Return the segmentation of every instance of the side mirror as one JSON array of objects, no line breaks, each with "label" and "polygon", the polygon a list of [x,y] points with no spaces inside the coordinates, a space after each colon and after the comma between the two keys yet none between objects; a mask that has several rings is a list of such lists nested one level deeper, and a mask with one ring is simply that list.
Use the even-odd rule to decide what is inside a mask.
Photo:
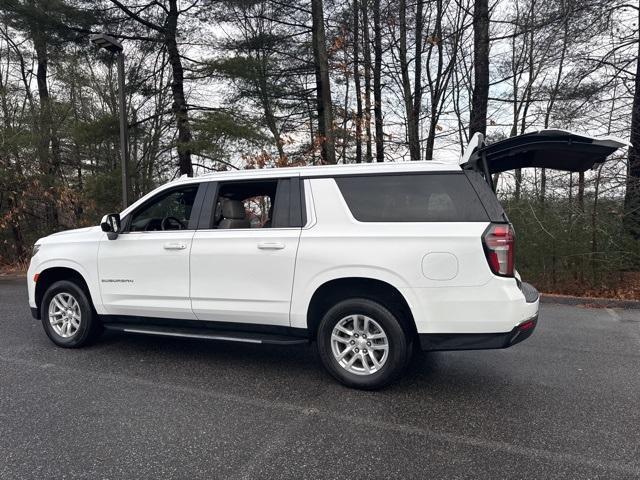
[{"label": "side mirror", "polygon": [[106,232],[109,240],[115,240],[121,230],[121,222],[120,217],[118,213],[108,214],[103,217],[100,225],[103,232]]}]

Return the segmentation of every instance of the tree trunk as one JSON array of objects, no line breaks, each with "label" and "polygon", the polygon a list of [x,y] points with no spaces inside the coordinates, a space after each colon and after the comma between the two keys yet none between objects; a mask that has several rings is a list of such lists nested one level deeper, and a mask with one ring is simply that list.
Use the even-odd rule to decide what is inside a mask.
[{"label": "tree trunk", "polygon": [[333,118],[331,94],[328,67],[328,57],[326,47],[326,43],[324,23],[323,4],[322,0],[311,0],[312,14],[312,38],[314,58],[317,94],[318,132],[321,144],[321,155],[323,163],[328,164],[336,164],[334,135],[333,128]]},{"label": "tree trunk", "polygon": [[172,111],[175,116],[178,133],[178,142],[177,146],[178,160],[178,166],[181,175],[193,176],[193,167],[191,161],[191,144],[192,136],[189,122],[187,106],[184,93],[184,73],[176,39],[178,15],[177,0],[169,0],[169,10],[166,21],[164,42],[172,69],[172,79],[171,88],[173,100],[172,107]]},{"label": "tree trunk", "polygon": [[489,87],[489,21],[488,0],[476,0],[474,8],[474,17],[473,21],[474,31],[474,85],[473,89],[469,131],[470,129],[470,136],[477,132],[479,132],[486,136],[487,110]]},{"label": "tree trunk", "polygon": [[[343,119],[341,131],[341,141],[342,139],[341,152],[339,158],[343,164],[347,163],[346,158],[346,152],[348,141],[347,126],[349,118],[348,112],[349,110],[349,86],[350,88],[349,70],[345,67],[345,90],[343,112]],[[345,41],[344,54],[344,62],[345,66],[348,65],[348,45]]]},{"label": "tree trunk", "polygon": [[625,199],[624,204],[625,213],[624,220],[625,231],[635,240],[640,240],[640,40],[638,43],[638,56],[636,69],[634,99],[632,108],[630,141],[632,145],[629,149]]},{"label": "tree trunk", "polygon": [[315,142],[314,119],[314,113],[309,97],[305,97],[305,101],[307,109],[307,113],[309,118],[309,128],[310,142],[311,150],[310,148],[311,156],[311,164],[316,166],[316,158],[314,140]]},{"label": "tree trunk", "polygon": [[400,34],[399,49],[399,57],[404,104],[405,110],[407,139],[411,160],[416,161],[420,160],[420,150],[417,120],[415,116],[413,92],[409,76],[409,68],[407,56],[407,43],[406,0],[400,0],[399,5],[399,30]]},{"label": "tree trunk", "polygon": [[265,117],[265,121],[266,125],[273,137],[276,148],[278,153],[279,161],[283,167],[287,162],[287,157],[285,153],[283,145],[283,141],[281,137],[280,132],[277,126],[275,117],[271,108],[270,103],[268,99],[263,98],[263,105]]},{"label": "tree trunk", "polygon": [[262,106],[266,125],[273,137],[276,148],[278,152],[279,161],[282,166],[286,165],[287,161],[286,155],[284,151],[283,142],[277,125],[276,118],[273,111],[267,88],[265,75],[262,75],[261,77],[259,86]]},{"label": "tree trunk", "polygon": [[[81,148],[77,141],[73,140],[73,150],[75,157],[73,162],[76,166],[77,180],[77,190],[82,193],[84,180],[83,179],[83,166]],[[74,123],[79,125],[80,119],[78,112],[78,94],[74,77],[71,81],[69,93],[70,93],[69,102],[73,111]],[[83,202],[76,202],[75,209],[76,225],[79,225],[82,219],[83,211]]]},{"label": "tree trunk", "polygon": [[365,125],[366,147],[365,160],[368,164],[372,162],[372,145],[371,122],[371,50],[369,28],[369,21],[368,14],[369,0],[362,0],[362,14],[363,32],[364,54],[364,67],[365,89]]},{"label": "tree trunk", "polygon": [[[10,225],[13,241],[15,255],[15,259],[20,260],[24,260],[28,259],[27,254],[29,253],[25,245],[24,237],[22,232],[21,223],[18,219],[18,215],[15,215],[15,220],[11,219]],[[20,208],[14,198],[13,199],[14,191],[8,195],[7,204],[7,208],[9,212],[15,212]]]},{"label": "tree trunk", "polygon": [[373,70],[374,84],[374,105],[375,127],[376,159],[377,162],[384,162],[384,147],[382,109],[381,80],[382,56],[382,34],[381,23],[380,0],[373,0],[374,31],[374,66]]},{"label": "tree trunk", "polygon": [[[20,228],[20,225],[15,222],[11,224],[11,229],[12,233],[16,259],[21,260],[27,260],[28,258],[27,254],[29,253],[25,247],[25,242],[24,237]],[[9,204],[10,209],[12,204]]]},{"label": "tree trunk", "polygon": [[[432,160],[434,151],[436,130],[436,123],[432,121],[429,125],[429,128],[426,140],[425,151],[425,160]],[[434,107],[432,105],[432,110]]]},{"label": "tree trunk", "polygon": [[578,194],[577,192],[578,209],[582,212],[584,212],[584,203],[585,181],[585,173],[583,172],[579,172],[578,181]]},{"label": "tree trunk", "polygon": [[274,111],[267,81],[269,75],[268,68],[268,59],[264,52],[257,51],[255,60],[259,62],[260,68],[258,74],[254,80],[254,86],[259,94],[260,101],[263,111],[266,126],[272,135],[278,154],[280,167],[287,165],[287,157],[284,150],[284,143],[282,139],[280,131],[277,124],[277,120]]},{"label": "tree trunk", "polygon": [[413,116],[415,120],[415,134],[418,139],[418,160],[420,160],[420,145],[419,141],[420,123],[420,117],[422,108],[422,55],[423,19],[423,14],[424,0],[417,0],[416,11],[415,39],[414,68],[414,93]]},{"label": "tree trunk", "polygon": [[[560,87],[568,43],[568,18],[565,17],[563,28],[563,44],[561,52],[555,84],[550,94],[549,102],[548,102],[545,114],[544,127],[545,129],[549,128],[551,115]],[[546,197],[546,190],[547,180],[546,169],[542,168],[541,170],[540,199],[542,205],[544,205]]]},{"label": "tree trunk", "polygon": [[[427,60],[426,73],[428,86],[430,94],[430,105],[429,128],[426,140],[425,153],[425,160],[432,160],[434,153],[435,138],[438,127],[438,122],[444,106],[444,102],[447,96],[447,91],[457,57],[458,42],[457,35],[453,36],[448,40],[451,58],[445,68],[444,47],[442,21],[444,14],[442,0],[436,0],[435,25],[433,32],[430,36],[429,45],[427,52]],[[435,76],[431,71],[431,59],[435,47],[437,58]]]},{"label": "tree trunk", "polygon": [[[528,80],[525,89],[523,100],[518,110],[522,109],[522,115],[520,119],[521,126],[520,129],[520,134],[524,134],[527,126],[528,111],[532,103],[532,99],[533,85],[537,75],[535,70],[536,62],[534,56],[535,36],[534,38],[535,29],[532,27],[535,23],[536,1],[532,0],[530,4],[530,9],[528,18],[530,23],[529,39],[527,60],[528,72]],[[522,188],[522,169],[515,169],[516,181],[516,198],[519,201]]]},{"label": "tree trunk", "polygon": [[593,208],[591,216],[591,266],[593,282],[597,284],[599,280],[598,275],[598,271],[596,258],[598,249],[597,234],[597,227],[598,205],[600,186],[602,168],[601,164],[597,171],[594,189],[594,197]]},{"label": "tree trunk", "polygon": [[354,0],[353,5],[353,14],[354,18],[353,25],[353,50],[354,64],[353,68],[354,74],[355,91],[356,101],[356,123],[355,127],[356,145],[356,163],[362,163],[362,127],[363,117],[361,93],[361,81],[359,67],[359,20],[360,12],[358,0]]},{"label": "tree trunk", "polygon": [[[46,231],[50,232],[58,228],[58,213],[54,199],[56,182],[60,169],[60,143],[54,132],[54,126],[51,102],[47,84],[48,60],[48,44],[43,27],[37,20],[33,20],[30,25],[31,33],[36,54],[37,70],[36,75],[40,110],[37,131],[37,154],[43,176],[43,186],[49,198],[45,197],[44,202]],[[30,6],[36,9],[36,2],[30,1]]]}]

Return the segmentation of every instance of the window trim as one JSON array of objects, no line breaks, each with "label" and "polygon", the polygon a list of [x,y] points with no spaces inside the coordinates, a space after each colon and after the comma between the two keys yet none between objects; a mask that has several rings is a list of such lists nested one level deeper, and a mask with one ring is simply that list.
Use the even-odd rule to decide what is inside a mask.
[{"label": "window trim", "polygon": [[[155,195],[144,202],[126,215],[122,222],[123,228],[119,234],[139,234],[162,233],[172,232],[170,233],[195,231],[197,228],[197,224],[196,220],[200,217],[201,211],[203,205],[206,188],[205,182],[200,181],[198,182],[191,182],[173,186],[162,190]],[[138,231],[130,231],[130,224],[134,215],[141,210],[147,207],[161,196],[164,196],[178,190],[194,185],[198,188],[188,223],[187,228],[179,230],[160,230]]]},{"label": "window trim", "polygon": [[[300,178],[301,199],[304,218],[303,229],[307,230],[312,228],[316,225],[317,219],[316,220],[315,199],[313,193],[313,189],[312,180],[308,178]],[[342,199],[343,203],[344,199]]]},{"label": "window trim", "polygon": [[[299,176],[283,176],[281,177],[273,177],[244,179],[216,180],[207,182],[206,194],[203,194],[202,206],[196,228],[199,231],[205,231],[209,232],[216,231],[248,231],[257,232],[262,230],[266,231],[299,230],[307,226],[307,220],[306,203],[304,200],[304,188],[302,180]],[[243,228],[223,229],[213,228],[213,217],[215,213],[215,206],[217,202],[221,185],[235,183],[270,182],[268,181],[274,181],[278,183],[274,200],[274,218],[279,199],[281,199],[279,192],[281,182],[289,181],[289,192],[288,211],[286,216],[288,219],[288,226],[261,228]],[[295,199],[296,189],[300,197],[297,201],[300,211],[298,215],[300,219],[301,226],[291,226],[292,218],[294,214],[291,200]]]},{"label": "window trim", "polygon": [[[305,195],[304,182],[301,177],[293,177],[291,180],[291,194],[290,198],[295,198],[297,193],[298,200],[294,203],[290,203],[290,220],[294,215],[299,220],[300,226],[299,228],[305,228],[308,223],[308,219],[306,201]],[[294,212],[294,207],[299,211]]]},{"label": "window trim", "polygon": [[327,179],[333,179],[357,177],[384,176],[386,177],[391,176],[402,176],[425,175],[464,175],[464,171],[461,169],[455,169],[451,170],[415,170],[386,172],[369,172],[342,174],[308,175],[304,175],[299,177],[302,180]]}]

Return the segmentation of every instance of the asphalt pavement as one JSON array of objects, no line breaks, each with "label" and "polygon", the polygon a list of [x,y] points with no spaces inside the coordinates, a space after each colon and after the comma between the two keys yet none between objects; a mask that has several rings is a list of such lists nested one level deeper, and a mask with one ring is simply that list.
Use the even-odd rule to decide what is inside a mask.
[{"label": "asphalt pavement", "polygon": [[46,337],[39,322],[30,318],[24,279],[0,281],[0,479],[96,478],[111,479],[158,478],[166,479],[339,478],[345,479],[436,478],[640,478],[640,310],[599,309],[549,304],[542,305],[540,324],[529,340],[506,350],[432,353],[416,356],[403,380],[380,392],[355,391],[341,386],[323,371],[314,346],[275,347],[109,333],[90,348],[71,350],[55,347]]}]

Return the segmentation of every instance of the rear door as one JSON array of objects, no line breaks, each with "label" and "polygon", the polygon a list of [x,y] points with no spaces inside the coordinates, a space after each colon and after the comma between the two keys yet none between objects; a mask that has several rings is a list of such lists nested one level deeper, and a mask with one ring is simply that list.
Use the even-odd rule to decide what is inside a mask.
[{"label": "rear door", "polygon": [[[204,200],[201,217],[201,224],[194,236],[190,259],[191,265],[191,299],[193,311],[199,320],[238,323],[246,323],[288,326],[295,262],[302,225],[304,221],[299,177],[290,178],[218,182],[211,186]],[[233,208],[224,208],[225,201],[234,204]]]},{"label": "rear door", "polygon": [[562,130],[543,130],[536,132],[517,136],[485,146],[482,141],[471,142],[472,152],[466,152],[461,161],[461,166],[465,169],[470,169],[482,172],[486,175],[522,168],[533,167],[559,170],[571,172],[583,172],[596,166],[606,161],[607,157],[620,148],[629,145],[628,142],[613,137],[595,138],[577,134]]}]

